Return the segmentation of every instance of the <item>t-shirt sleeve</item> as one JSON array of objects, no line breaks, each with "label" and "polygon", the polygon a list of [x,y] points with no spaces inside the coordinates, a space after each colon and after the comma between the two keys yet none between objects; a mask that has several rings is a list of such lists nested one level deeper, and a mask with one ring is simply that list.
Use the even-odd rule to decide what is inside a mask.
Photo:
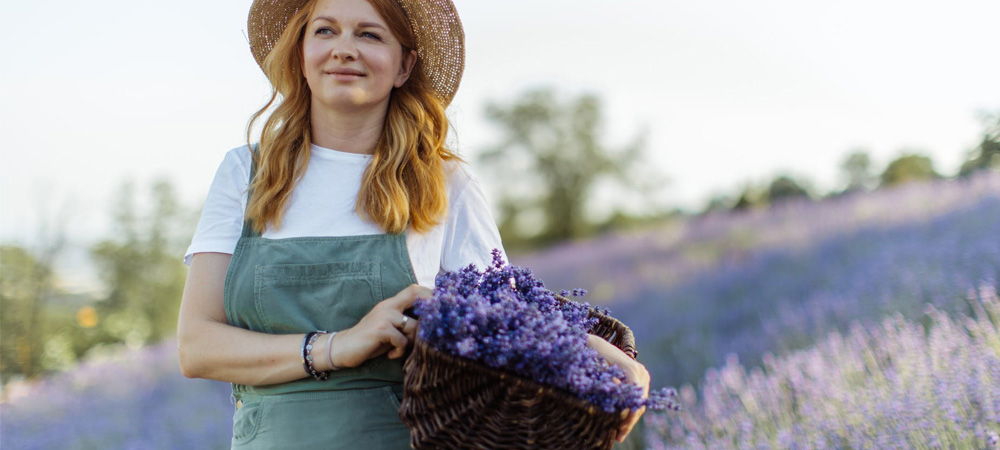
[{"label": "t-shirt sleeve", "polygon": [[477,180],[464,164],[458,164],[455,170],[452,193],[449,206],[449,218],[445,225],[441,259],[441,270],[451,271],[461,269],[471,263],[482,269],[490,265],[492,261],[492,249],[499,249],[505,261],[506,259],[499,232],[484,194]]},{"label": "t-shirt sleeve", "polygon": [[243,216],[245,208],[250,164],[250,150],[245,146],[228,152],[219,167],[212,182],[197,225],[192,241],[185,254],[184,263],[190,265],[191,258],[195,253],[206,252],[213,252],[230,254],[234,252],[242,230]]}]

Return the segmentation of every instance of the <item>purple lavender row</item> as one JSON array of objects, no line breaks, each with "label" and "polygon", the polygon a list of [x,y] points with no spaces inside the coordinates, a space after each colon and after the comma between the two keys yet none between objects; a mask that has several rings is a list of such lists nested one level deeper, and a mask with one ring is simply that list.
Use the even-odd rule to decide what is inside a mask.
[{"label": "purple lavender row", "polygon": [[[609,413],[645,407],[652,410],[679,409],[673,398],[677,393],[671,389],[652,391],[647,398],[643,398],[641,386],[625,382],[625,372],[617,366],[609,364],[587,345],[587,333],[598,321],[589,316],[589,304],[561,301],[525,268],[505,264],[499,252],[494,249],[492,265],[481,272],[473,264],[458,271],[443,273],[437,277],[433,298],[417,302],[415,311],[422,321],[418,336],[439,351],[480,362],[490,367],[510,372],[546,385],[561,388]],[[577,290],[573,294],[583,295],[585,291]]]},{"label": "purple lavender row", "polygon": [[176,341],[168,341],[158,345],[138,350],[118,350],[102,358],[81,364],[71,371],[30,383],[14,382],[4,387],[4,400],[0,405],[0,449],[179,449],[228,448],[232,433],[232,407],[229,384],[210,380],[191,380],[181,376],[177,362]]},{"label": "purple lavender row", "polygon": [[896,311],[911,319],[920,315],[926,302],[952,314],[966,311],[965,292],[982,284],[995,284],[1000,281],[1000,173],[984,172],[971,179],[907,184],[899,188],[811,203],[790,203],[774,208],[667,223],[648,230],[616,234],[560,247],[542,254],[511,258],[523,265],[529,265],[550,284],[587,287],[590,302],[614,306],[616,317],[629,325],[643,346],[641,358],[655,378],[673,386],[698,380],[708,368],[724,364],[727,354],[736,353],[745,365],[758,365],[766,352],[780,353],[804,348],[828,332],[846,330],[853,320],[868,324]]},{"label": "purple lavender row", "polygon": [[679,396],[687,409],[670,417],[646,414],[648,444],[652,450],[685,449],[912,449],[917,448],[1000,449],[1000,303],[995,286],[986,286],[971,294],[974,313],[951,316],[930,305],[922,322],[905,320],[899,315],[891,315],[876,326],[864,327],[856,324],[846,333],[834,333],[811,348],[776,357],[767,355],[762,368],[746,369],[733,355],[722,368],[709,370],[696,391],[690,384],[683,387]]},{"label": "purple lavender row", "polygon": [[788,201],[771,207],[730,212],[720,212],[661,223],[650,229],[610,233],[585,242],[569,242],[532,254],[512,256],[510,262],[532,267],[541,279],[554,286],[581,286],[590,291],[592,304],[638,298],[637,288],[651,284],[669,286],[713,270],[721,265],[736,264],[756,252],[808,248],[814,243],[867,230],[887,230],[916,223],[922,223],[956,211],[973,209],[985,200],[1000,198],[1000,171],[984,171],[969,178],[908,183],[891,188],[852,194],[820,201]]}]

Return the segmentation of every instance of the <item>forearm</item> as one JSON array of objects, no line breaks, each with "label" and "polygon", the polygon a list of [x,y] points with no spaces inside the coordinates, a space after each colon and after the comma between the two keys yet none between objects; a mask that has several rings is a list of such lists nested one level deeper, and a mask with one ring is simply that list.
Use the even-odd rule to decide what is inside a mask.
[{"label": "forearm", "polygon": [[611,364],[617,364],[622,367],[635,362],[630,357],[612,344],[600,337],[592,334],[587,334],[588,346],[595,350],[601,356]]},{"label": "forearm", "polygon": [[[200,323],[190,324],[193,329],[179,330],[179,354],[182,373],[188,377],[210,379],[239,384],[262,385],[282,383],[304,378],[306,374],[301,363],[301,345],[304,334],[273,335],[251,331],[206,319]],[[313,354],[326,356],[315,348]],[[326,358],[316,358],[325,363]]]}]

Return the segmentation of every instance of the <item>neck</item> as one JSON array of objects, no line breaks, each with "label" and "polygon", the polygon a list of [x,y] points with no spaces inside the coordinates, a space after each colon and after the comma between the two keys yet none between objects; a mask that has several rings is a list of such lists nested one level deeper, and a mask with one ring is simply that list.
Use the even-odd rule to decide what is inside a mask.
[{"label": "neck", "polygon": [[357,109],[346,111],[333,110],[321,107],[314,102],[311,108],[311,133],[312,143],[318,146],[345,152],[363,154],[374,154],[376,144],[382,133],[388,105],[385,104],[375,108]]}]

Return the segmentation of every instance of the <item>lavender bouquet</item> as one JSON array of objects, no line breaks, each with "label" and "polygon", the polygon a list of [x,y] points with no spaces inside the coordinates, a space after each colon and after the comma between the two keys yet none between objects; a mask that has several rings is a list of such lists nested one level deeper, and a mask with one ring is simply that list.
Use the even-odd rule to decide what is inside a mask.
[{"label": "lavender bouquet", "polygon": [[[529,269],[506,264],[498,250],[493,250],[493,264],[480,273],[474,264],[455,272],[444,272],[437,277],[432,298],[418,301],[414,311],[421,320],[418,336],[436,350],[482,363],[488,366],[567,391],[574,396],[587,401],[609,414],[646,407],[651,410],[680,409],[675,400],[676,390],[668,388],[652,391],[644,399],[641,386],[626,382],[626,376],[622,368],[608,363],[587,345],[587,334],[598,322],[597,317],[591,317],[589,304],[562,300],[545,288],[542,282],[534,277]],[[579,298],[586,291],[576,290],[571,295]]]}]

